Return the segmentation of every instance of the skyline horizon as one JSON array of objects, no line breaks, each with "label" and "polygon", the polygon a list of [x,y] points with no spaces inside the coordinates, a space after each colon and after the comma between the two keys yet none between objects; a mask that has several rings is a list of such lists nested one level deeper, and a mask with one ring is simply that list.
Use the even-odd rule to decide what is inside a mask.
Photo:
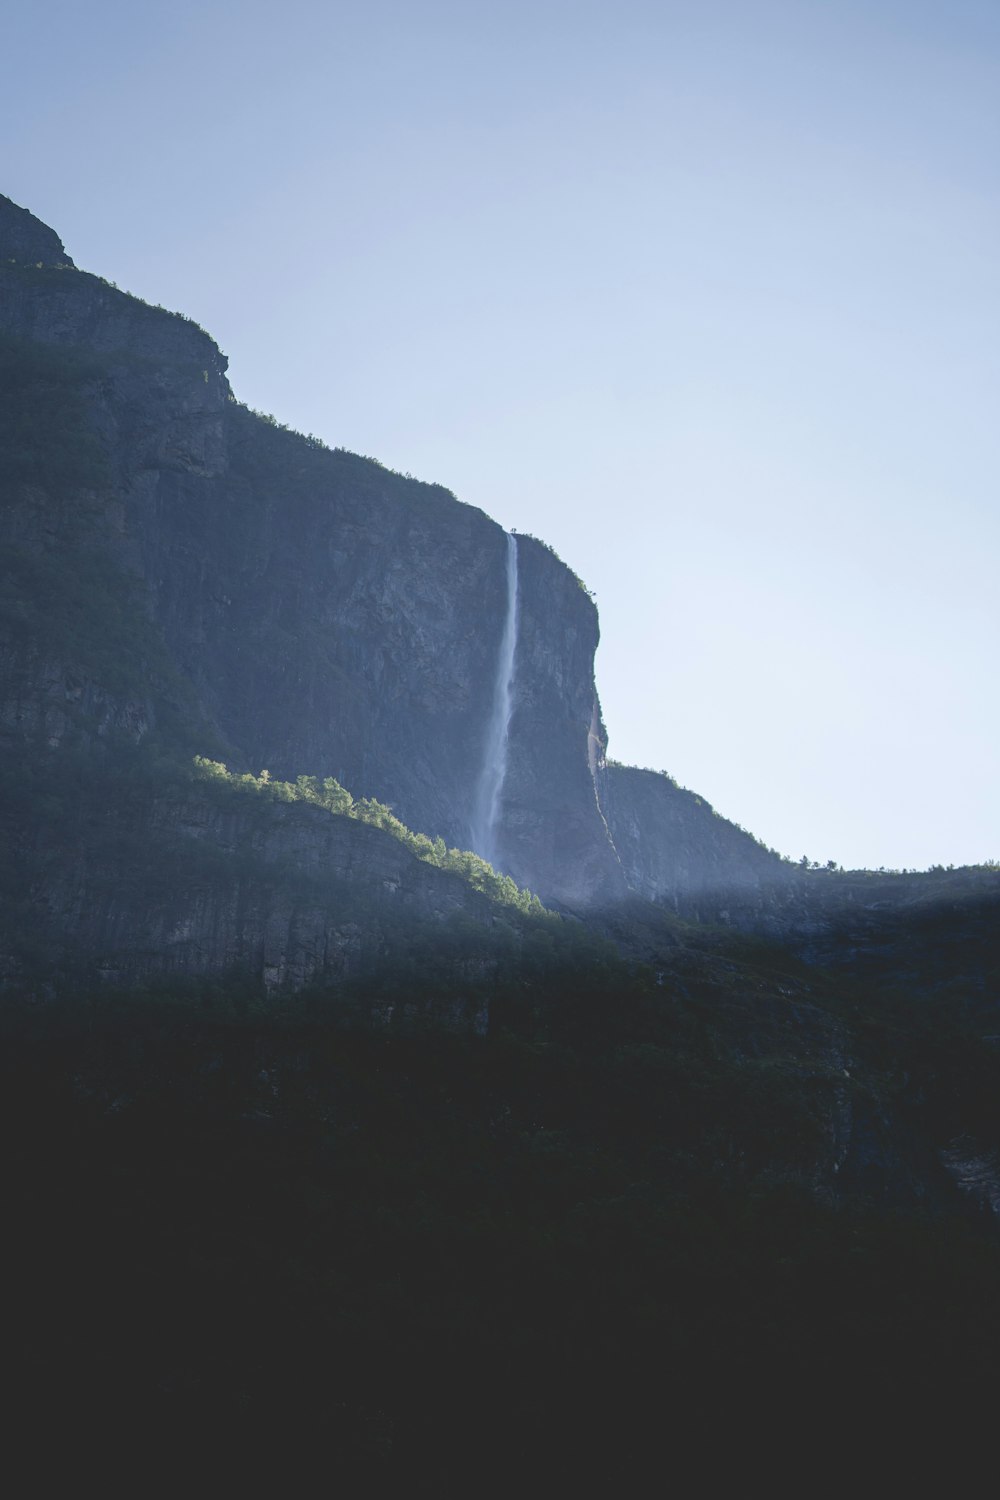
[{"label": "skyline horizon", "polygon": [[[55,230],[78,265],[201,322],[230,358],[236,398],[292,427],[445,487],[504,526],[543,537],[596,595],[602,634],[595,671],[613,759],[664,772],[786,857],[877,870],[986,863],[1000,856],[996,676],[1000,367],[1000,202],[993,142],[1000,138],[1000,19],[988,4],[841,6],[834,16],[803,0],[620,7],[514,4],[502,18],[472,15],[445,0],[378,0],[367,14],[292,0],[279,27],[256,0],[234,12],[225,0],[152,7],[140,17],[107,0],[85,19],[60,0],[55,31],[25,12],[13,21],[12,55],[22,59],[6,103],[10,160],[2,190]],[[199,108],[174,109],[179,83]]]},{"label": "skyline horizon", "polygon": [[[797,857],[788,850],[773,845],[756,829],[745,824],[733,813],[721,811],[709,797],[703,794],[697,785],[688,785],[663,766],[620,759],[608,752],[608,762],[664,776],[682,791],[690,793],[706,803],[713,812],[752,837],[755,841],[792,864],[803,864],[808,861],[810,868],[820,869],[834,867],[848,873],[868,872],[873,873],[928,873],[936,871],[964,868],[980,868],[996,866],[1000,861],[992,856],[985,856],[981,859],[956,862],[935,861],[919,866],[880,864],[849,865],[835,860],[820,860],[804,854]],[[338,448],[374,463],[388,472],[426,484],[447,489],[457,503],[472,506],[443,481],[435,479],[425,479],[420,475],[394,468],[373,454],[364,454],[338,443]],[[498,518],[483,511],[510,536],[522,535],[543,542],[571,572],[575,572],[571,560],[561,556],[547,539],[526,529],[513,526],[506,527]],[[157,303],[152,303],[114,282],[109,282],[114,288],[170,315],[179,316],[188,321],[196,322],[180,308],[167,308]],[[280,422],[280,425],[302,437],[316,437],[288,422]],[[593,600],[600,626],[602,619],[595,592],[586,587],[584,580],[579,580]],[[266,420],[278,422],[274,413],[247,407]],[[595,658],[595,684],[604,717],[603,702],[597,677],[598,663]],[[195,324],[215,342],[221,353],[225,354],[209,328]],[[605,718],[609,752],[613,741],[613,727],[607,723]],[[101,273],[77,265],[77,269],[100,277]],[[232,397],[245,407],[238,394],[234,388]],[[320,439],[324,447],[333,452],[333,446]],[[58,225],[46,225],[51,229],[59,235]],[[68,255],[73,259],[71,248],[64,246]],[[18,205],[32,212],[26,204]],[[227,378],[231,373],[231,364],[227,370]],[[597,656],[601,653],[599,642]]]}]

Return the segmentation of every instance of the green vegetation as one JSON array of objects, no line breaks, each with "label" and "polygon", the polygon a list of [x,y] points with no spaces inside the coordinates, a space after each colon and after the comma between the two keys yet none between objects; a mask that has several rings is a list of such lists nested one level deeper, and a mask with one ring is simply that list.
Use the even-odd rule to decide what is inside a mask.
[{"label": "green vegetation", "polygon": [[412,832],[394,815],[389,807],[373,799],[363,798],[356,800],[335,779],[300,776],[295,783],[272,779],[266,769],[257,776],[230,772],[224,764],[198,756],[194,761],[199,778],[211,784],[281,802],[305,802],[322,808],[333,815],[348,817],[385,831],[409,849],[417,858],[438,868],[458,875],[491,899],[526,914],[541,915],[545,910],[535,895],[518,887],[510,877],[497,872],[488,863],[473,852],[446,848],[443,839]]}]

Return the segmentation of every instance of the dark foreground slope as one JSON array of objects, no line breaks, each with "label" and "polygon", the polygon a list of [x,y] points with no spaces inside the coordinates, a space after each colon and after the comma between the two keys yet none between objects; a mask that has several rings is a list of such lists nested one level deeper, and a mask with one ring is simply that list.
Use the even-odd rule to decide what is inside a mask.
[{"label": "dark foreground slope", "polygon": [[[255,1017],[236,993],[206,990],[182,1004],[102,998],[21,1026],[2,1051],[5,1336],[2,1357],[8,1430],[44,1460],[53,1428],[72,1462],[125,1462],[132,1485],[145,1488],[168,1458],[221,1465],[221,1481],[330,1486],[351,1494],[637,1493],[666,1466],[679,1486],[717,1476],[805,1474],[845,1456],[888,1459],[898,1479],[935,1433],[964,1455],[996,1402],[995,1350],[1000,1332],[1000,1243],[974,1197],[959,1191],[943,1158],[959,1123],[997,1140],[998,1056],[959,1024],[928,1034],[919,1016],[885,1017],[868,998],[823,981],[772,951],[747,955],[683,943],[665,973],[632,970],[598,948],[554,960],[541,946],[491,981],[491,1032],[482,1038],[411,1025],[351,1025],[343,996],[316,991]],[[427,979],[396,976],[411,1019],[429,1013]],[[477,989],[444,974],[432,988],[437,1003]],[[359,985],[358,1019],[379,1008]]]}]

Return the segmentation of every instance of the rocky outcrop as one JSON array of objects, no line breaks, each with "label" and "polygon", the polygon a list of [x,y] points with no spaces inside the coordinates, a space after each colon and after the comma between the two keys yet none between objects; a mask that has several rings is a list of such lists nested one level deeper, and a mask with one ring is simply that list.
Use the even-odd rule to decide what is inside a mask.
[{"label": "rocky outcrop", "polygon": [[36,218],[31,213],[17,205],[4,195],[0,195],[0,253],[3,259],[22,264],[73,265],[56,233]]},{"label": "rocky outcrop", "polygon": [[784,902],[795,885],[796,869],[745,831],[717,814],[703,798],[676,785],[668,775],[611,763],[597,772],[601,805],[630,889],[649,900],[667,905],[684,916],[713,921],[728,920],[732,912],[762,911]]}]

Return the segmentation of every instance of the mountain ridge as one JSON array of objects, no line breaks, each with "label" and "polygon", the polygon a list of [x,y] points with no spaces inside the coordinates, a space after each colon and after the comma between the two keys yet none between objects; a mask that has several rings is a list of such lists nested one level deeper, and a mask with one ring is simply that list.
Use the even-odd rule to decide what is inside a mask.
[{"label": "mountain ridge", "polygon": [[[459,850],[473,844],[497,666],[510,598],[508,538],[495,521],[449,492],[283,428],[235,401],[224,356],[206,332],[184,317],[148,305],[74,266],[55,232],[6,199],[0,201],[0,534],[4,542],[4,592],[0,614],[0,743],[10,760],[10,786],[35,762],[52,782],[73,775],[84,798],[117,757],[146,756],[148,798],[162,805],[155,765],[190,768],[196,755],[292,784],[300,777],[333,778],[355,797],[383,803],[411,831]],[[725,819],[667,777],[612,763],[592,668],[600,627],[595,604],[576,576],[541,540],[517,536],[518,612],[509,718],[495,837],[497,866],[549,906],[592,920],[612,917],[644,902],[680,918],[792,938],[804,948],[841,930],[850,903]],[[60,898],[46,875],[53,854],[27,816],[7,820],[18,889],[35,889],[42,933],[71,932],[87,889]],[[287,909],[277,941],[262,917],[256,937],[191,943],[192,974],[206,952],[214,973],[253,951],[260,983],[275,968],[289,976],[326,972],[302,956],[294,908]],[[127,941],[122,925],[90,936],[91,959],[104,972],[136,972],[137,955],[101,961],[99,949]]]},{"label": "mountain ridge", "polygon": [[[221,351],[197,325],[136,300],[60,259],[57,265],[9,262],[0,237],[0,330],[24,347],[82,353],[92,362],[74,394],[113,471],[99,492],[105,535],[73,536],[58,495],[44,499],[67,546],[107,552],[136,579],[148,617],[216,740],[244,770],[266,766],[279,776],[333,775],[355,794],[385,800],[412,828],[463,846],[469,842],[503,597],[503,532],[482,512],[433,487],[272,425],[234,401]],[[579,910],[622,898],[629,883],[601,806],[598,781],[607,742],[592,674],[599,629],[595,605],[575,577],[546,545],[524,535],[517,543],[522,579],[516,681],[499,827],[498,861],[514,878],[556,904]],[[57,235],[7,203],[0,225],[16,224],[18,245],[64,257]],[[32,516],[22,494],[7,503],[24,541]],[[156,707],[123,706],[118,719],[139,722]]]}]

